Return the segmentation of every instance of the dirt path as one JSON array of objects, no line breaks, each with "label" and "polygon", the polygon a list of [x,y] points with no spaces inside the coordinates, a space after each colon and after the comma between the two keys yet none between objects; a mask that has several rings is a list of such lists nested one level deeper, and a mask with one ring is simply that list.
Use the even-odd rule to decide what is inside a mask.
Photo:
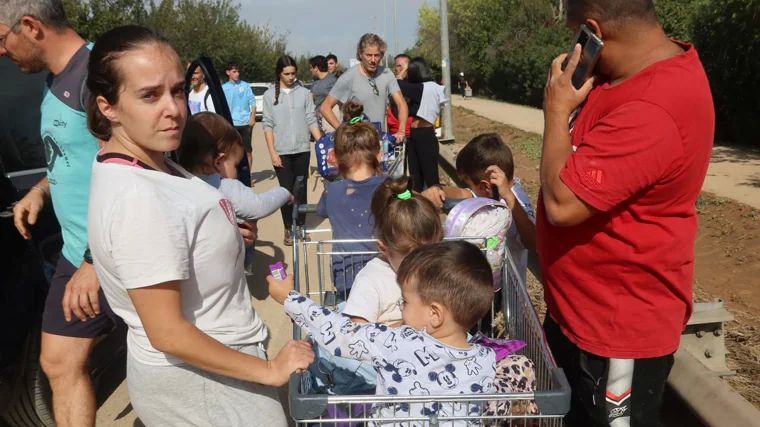
[{"label": "dirt path", "polygon": [[[720,197],[726,197],[760,210],[760,151],[752,151],[720,146],[716,146],[713,151],[712,158],[703,189]],[[541,110],[529,107],[478,98],[472,98],[464,100],[458,96],[454,96],[453,105],[469,109],[476,114],[494,121],[506,124],[525,131],[543,134],[543,114]]]}]

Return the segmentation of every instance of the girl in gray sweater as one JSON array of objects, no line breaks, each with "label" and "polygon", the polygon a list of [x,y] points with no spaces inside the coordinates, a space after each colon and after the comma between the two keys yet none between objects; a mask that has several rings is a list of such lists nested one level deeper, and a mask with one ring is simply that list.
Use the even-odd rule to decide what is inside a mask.
[{"label": "girl in gray sweater", "polygon": [[[292,57],[286,55],[279,58],[276,64],[277,81],[264,95],[263,100],[264,104],[263,127],[270,157],[280,185],[292,193],[296,178],[302,175],[306,180],[308,176],[311,146],[309,139],[310,134],[316,141],[321,137],[311,93],[296,82],[297,64]],[[285,231],[284,245],[292,245],[292,237],[290,231],[292,224],[292,205],[285,205],[281,209]],[[297,203],[302,204],[306,203],[306,186],[304,185],[294,196]],[[304,225],[305,216],[298,216],[297,225]]]}]

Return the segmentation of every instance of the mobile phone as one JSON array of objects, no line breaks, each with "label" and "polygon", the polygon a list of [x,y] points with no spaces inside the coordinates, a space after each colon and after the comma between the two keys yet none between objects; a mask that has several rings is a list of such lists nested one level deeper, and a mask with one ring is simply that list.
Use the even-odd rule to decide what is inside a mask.
[{"label": "mobile phone", "polygon": [[603,41],[585,25],[581,25],[575,41],[570,48],[567,57],[562,65],[562,69],[565,69],[574,51],[576,45],[580,44],[582,49],[580,59],[576,69],[572,77],[572,85],[579,90],[592,75],[604,45]]},{"label": "mobile phone", "polygon": [[492,199],[497,201],[501,200],[498,189],[495,185],[492,185]]}]

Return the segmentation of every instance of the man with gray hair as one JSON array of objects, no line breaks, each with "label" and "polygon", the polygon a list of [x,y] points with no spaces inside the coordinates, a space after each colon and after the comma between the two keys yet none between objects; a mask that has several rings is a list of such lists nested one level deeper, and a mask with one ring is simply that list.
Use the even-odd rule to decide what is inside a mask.
[{"label": "man with gray hair", "polygon": [[99,148],[98,141],[88,132],[86,114],[90,97],[85,83],[91,46],[69,26],[60,0],[5,0],[0,7],[0,55],[9,58],[24,73],[48,72],[41,109],[41,132],[47,163],[47,176],[35,185],[15,206],[13,211],[15,226],[25,239],[31,239],[30,229],[47,200],[51,200],[62,231],[63,246],[48,293],[43,314],[40,363],[49,380],[53,395],[53,409],[57,426],[92,426],[95,422],[96,404],[87,362],[96,337],[113,328],[112,314],[97,280],[87,245],[87,212],[92,164]]},{"label": "man with gray hair", "polygon": [[357,46],[357,58],[360,63],[343,73],[333,87],[321,107],[322,117],[332,126],[337,129],[341,123],[331,109],[339,102],[344,103],[352,98],[363,105],[365,115],[374,123],[380,123],[381,129],[386,131],[386,111],[390,96],[398,107],[399,130],[395,135],[398,142],[405,141],[405,126],[408,115],[408,108],[395,77],[391,71],[380,64],[385,54],[387,45],[377,34],[367,33],[362,36]]}]

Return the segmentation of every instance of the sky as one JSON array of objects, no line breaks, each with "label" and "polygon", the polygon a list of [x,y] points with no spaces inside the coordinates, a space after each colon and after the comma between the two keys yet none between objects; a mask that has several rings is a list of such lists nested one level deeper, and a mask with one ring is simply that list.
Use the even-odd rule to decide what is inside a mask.
[{"label": "sky", "polygon": [[[425,3],[438,6],[436,0],[240,0],[240,17],[252,25],[268,25],[278,33],[286,36],[288,50],[295,55],[308,54],[312,55],[334,53],[342,65],[348,66],[348,59],[355,56],[356,45],[361,35],[367,32],[373,32],[383,37],[388,45],[388,53],[393,54],[401,52],[413,45],[416,39],[418,8]],[[396,41],[393,32],[393,7],[394,1],[396,5]],[[398,46],[398,52],[394,51],[394,46]]]}]

